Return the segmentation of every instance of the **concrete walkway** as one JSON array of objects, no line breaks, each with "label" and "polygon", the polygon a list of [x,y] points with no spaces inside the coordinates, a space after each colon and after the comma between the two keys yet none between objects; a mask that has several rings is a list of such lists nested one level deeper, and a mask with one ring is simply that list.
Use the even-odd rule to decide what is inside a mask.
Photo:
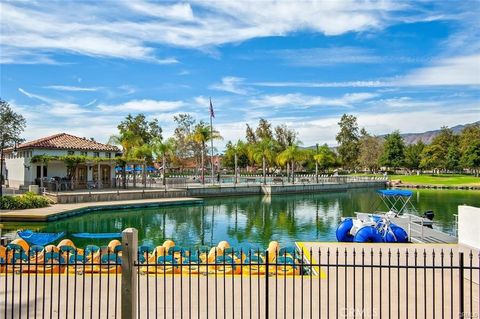
[{"label": "concrete walkway", "polygon": [[[477,250],[470,259],[470,251],[458,245],[434,244],[398,244],[296,243],[308,250],[312,249],[315,263],[321,263],[324,276],[309,275],[292,277],[275,276],[223,275],[190,275],[138,274],[137,281],[139,318],[214,318],[342,318],[460,318],[478,318],[480,307],[478,279],[480,275],[478,268],[469,269],[470,265],[478,267]],[[127,302],[121,299],[121,275],[74,275],[24,275],[11,274],[0,274],[0,317],[40,317],[44,315],[65,318],[83,317],[90,318],[119,318],[122,303]],[[465,270],[462,277],[458,268],[459,251],[465,252]],[[463,285],[464,301],[462,315],[460,304],[460,281]],[[269,316],[265,315],[268,308]]]},{"label": "concrete walkway", "polygon": [[143,207],[150,207],[170,205],[181,205],[198,204],[203,203],[202,199],[187,197],[182,197],[178,198],[164,198],[136,200],[112,201],[89,203],[57,204],[44,208],[29,209],[21,210],[4,210],[0,211],[0,221],[17,221],[40,222],[55,220],[61,218],[80,214],[91,211],[108,209],[112,208]]}]

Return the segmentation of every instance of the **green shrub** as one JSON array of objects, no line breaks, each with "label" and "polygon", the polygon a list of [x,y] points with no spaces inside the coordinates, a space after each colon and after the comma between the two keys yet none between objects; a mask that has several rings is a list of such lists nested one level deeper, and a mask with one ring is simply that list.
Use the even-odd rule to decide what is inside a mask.
[{"label": "green shrub", "polygon": [[23,195],[17,196],[6,196],[0,197],[0,208],[10,210],[20,209],[41,208],[49,206],[53,203],[51,200],[46,197],[34,194],[34,193],[28,192]]}]

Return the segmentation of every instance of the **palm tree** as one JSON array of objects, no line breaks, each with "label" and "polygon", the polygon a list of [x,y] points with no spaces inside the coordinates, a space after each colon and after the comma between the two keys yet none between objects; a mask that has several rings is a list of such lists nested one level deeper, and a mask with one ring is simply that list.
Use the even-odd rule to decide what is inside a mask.
[{"label": "palm tree", "polygon": [[250,157],[253,161],[257,163],[262,162],[262,171],[264,182],[266,185],[266,180],[267,162],[272,163],[275,158],[275,152],[276,142],[271,139],[264,139],[250,146],[249,153]]},{"label": "palm tree", "polygon": [[307,155],[305,151],[305,150],[300,149],[300,147],[296,144],[289,146],[282,152],[278,155],[277,160],[279,164],[283,166],[284,165],[288,163],[292,164],[291,165],[291,169],[292,181],[294,184],[295,180],[294,177],[295,167],[295,163],[306,159]]},{"label": "palm tree", "polygon": [[118,160],[121,164],[122,168],[122,187],[126,190],[126,165],[128,160],[132,159],[133,151],[135,148],[141,146],[142,142],[143,142],[142,138],[131,131],[126,131],[121,134],[110,136],[109,140],[108,140],[107,144],[121,146],[122,148],[122,157]]},{"label": "palm tree", "polygon": [[213,139],[213,140],[218,139],[222,139],[222,138],[218,131],[214,130],[212,132],[210,128],[205,122],[201,122],[197,124],[194,131],[190,137],[193,141],[201,145],[201,176],[202,184],[204,184],[204,159],[206,148],[207,142]]},{"label": "palm tree", "polygon": [[[149,144],[143,144],[133,148],[131,152],[134,160],[138,160],[139,159],[143,162],[142,167],[143,165],[143,183],[146,188],[147,179],[146,168],[146,166],[147,162],[151,162],[152,158],[152,148],[153,146]],[[134,181],[133,179],[134,187],[136,186],[136,173],[134,168],[133,173]]]},{"label": "palm tree", "polygon": [[162,168],[163,176],[162,180],[164,187],[166,184],[166,178],[165,174],[166,170],[166,157],[174,154],[174,140],[171,138],[165,141],[161,141],[160,139],[154,141],[153,148],[153,152],[157,157],[161,157],[162,159]]},{"label": "palm tree", "polygon": [[327,144],[325,144],[321,146],[313,157],[314,160],[317,166],[323,171],[324,171],[330,167],[334,166],[336,162],[336,157],[334,152],[329,148]]}]

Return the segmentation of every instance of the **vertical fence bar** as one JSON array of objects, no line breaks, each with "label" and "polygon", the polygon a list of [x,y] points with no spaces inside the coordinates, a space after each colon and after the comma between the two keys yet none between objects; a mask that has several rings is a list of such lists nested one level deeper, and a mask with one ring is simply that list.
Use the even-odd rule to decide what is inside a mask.
[{"label": "vertical fence bar", "polygon": [[269,252],[267,249],[265,252],[265,318],[268,319],[269,317]]},{"label": "vertical fence bar", "polygon": [[122,233],[122,275],[121,284],[122,288],[121,297],[121,313],[122,319],[136,319],[137,313],[136,305],[137,295],[137,269],[135,265],[137,259],[138,241],[138,233],[136,229],[132,228],[127,228]]},{"label": "vertical fence bar", "polygon": [[459,318],[465,318],[464,307],[464,253],[460,251],[459,256]]}]

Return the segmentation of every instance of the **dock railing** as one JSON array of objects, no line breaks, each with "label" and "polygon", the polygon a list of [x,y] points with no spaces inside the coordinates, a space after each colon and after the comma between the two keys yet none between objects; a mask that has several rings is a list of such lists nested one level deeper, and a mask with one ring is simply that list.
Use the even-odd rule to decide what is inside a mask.
[{"label": "dock railing", "polygon": [[463,252],[437,245],[423,248],[404,246],[386,248],[373,245],[361,246],[350,245],[332,249],[327,246],[307,250],[283,249],[277,251],[254,249],[219,249],[165,247],[152,250],[144,245],[137,246],[137,231],[128,228],[124,231],[121,247],[111,250],[89,246],[82,250],[63,247],[47,252],[31,247],[27,252],[20,246],[12,245],[6,248],[0,271],[0,317],[5,318],[382,318],[478,318],[479,312],[480,255],[472,251]]}]

